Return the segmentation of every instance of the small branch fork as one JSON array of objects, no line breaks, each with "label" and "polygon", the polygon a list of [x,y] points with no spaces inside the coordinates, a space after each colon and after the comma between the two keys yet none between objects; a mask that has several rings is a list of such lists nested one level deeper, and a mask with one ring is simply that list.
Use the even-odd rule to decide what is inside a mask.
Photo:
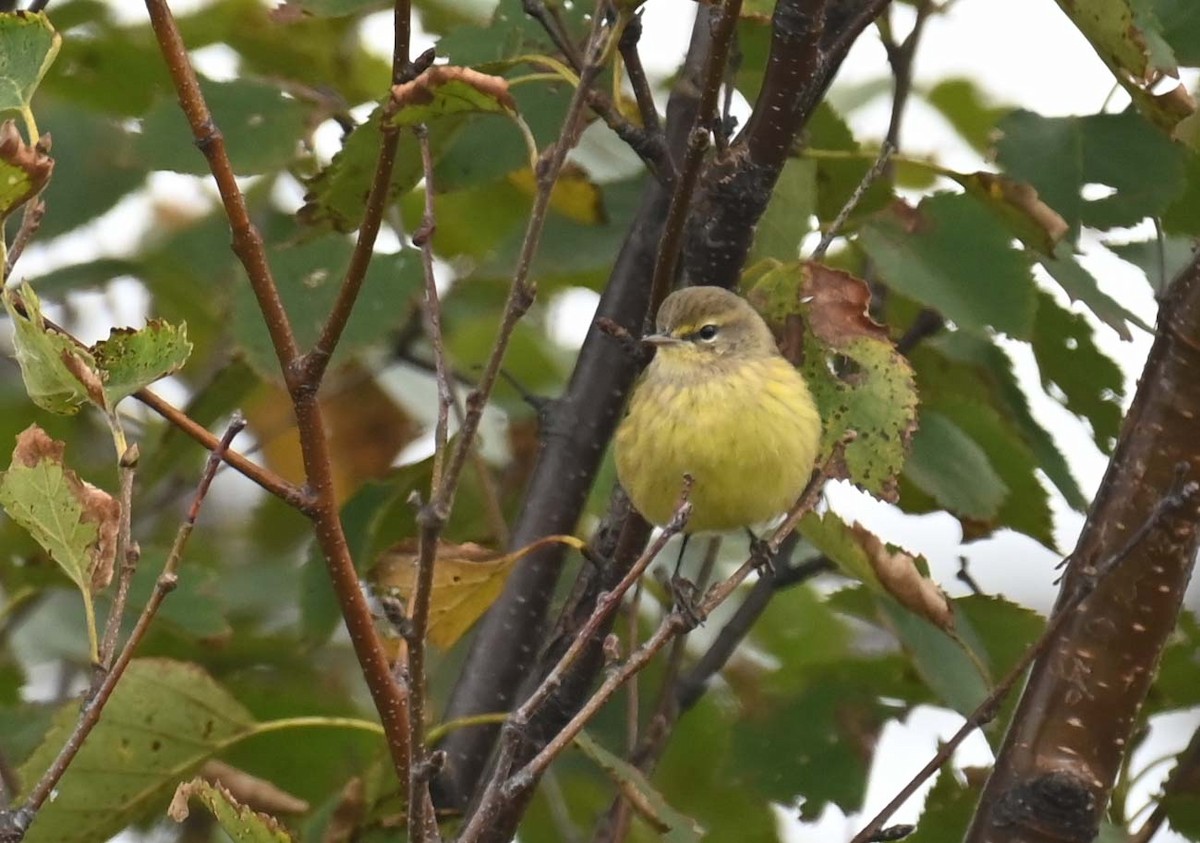
[{"label": "small branch fork", "polygon": [[181,524],[150,598],[141,613],[128,639],[108,669],[95,680],[82,707],[76,726],[53,762],[31,790],[24,804],[9,817],[7,824],[0,822],[0,839],[7,843],[19,843],[43,806],[79,752],[85,740],[99,721],[102,713],[151,623],[166,597],[176,588],[178,580],[177,569],[217,469],[232,441],[246,424],[240,415],[236,415],[210,455],[185,518]]},{"label": "small branch fork", "polygon": [[1185,478],[1186,466],[1180,466],[1173,486],[1159,500],[1143,523],[1115,553],[1099,562],[1081,578],[1076,588],[1065,602],[1059,606],[1040,637],[1022,656],[980,705],[974,710],[955,734],[941,744],[933,757],[854,837],[850,843],[869,843],[876,838],[886,821],[933,775],[949,760],[960,745],[977,729],[992,721],[1004,700],[1024,675],[1027,669],[1054,644],[1063,626],[1106,578],[1167,518],[1193,503],[1200,494],[1200,483]]}]

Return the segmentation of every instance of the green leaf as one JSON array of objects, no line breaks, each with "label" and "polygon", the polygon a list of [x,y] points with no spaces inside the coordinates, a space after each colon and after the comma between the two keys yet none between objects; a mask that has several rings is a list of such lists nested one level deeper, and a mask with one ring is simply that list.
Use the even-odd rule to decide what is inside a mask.
[{"label": "green leaf", "polygon": [[51,439],[39,426],[31,425],[18,438],[9,468],[0,475],[0,503],[11,518],[29,532],[80,589],[86,599],[109,583],[115,553],[120,504],[105,492],[83,481],[64,464],[65,444]]},{"label": "green leaf", "polygon": [[224,831],[239,843],[291,843],[294,839],[273,817],[257,812],[235,800],[228,790],[219,784],[214,784],[200,778],[178,785],[168,811],[169,816],[180,824],[189,817],[188,801],[197,800],[210,812]]},{"label": "green leaf", "polygon": [[[662,795],[650,783],[642,772],[632,765],[605,749],[584,732],[575,737],[575,745],[603,770],[615,783],[622,792],[632,791],[638,795],[637,804],[644,806],[641,817],[652,824],[664,840],[670,843],[688,843],[701,840],[706,832],[696,821],[673,808]],[[645,811],[650,811],[647,817]]]},{"label": "green leaf", "polygon": [[1157,19],[1160,31],[1172,48],[1179,63],[1186,66],[1200,66],[1200,17],[1194,4],[1186,0],[1142,0],[1138,5],[1147,6]]},{"label": "green leaf", "polygon": [[[930,339],[911,356],[917,371],[919,387],[927,400],[934,401],[938,392],[945,396],[994,405],[997,412],[1012,424],[1031,451],[1038,467],[1059,490],[1069,505],[1081,512],[1089,505],[1052,435],[1033,418],[1026,395],[1017,381],[1012,362],[1006,353],[988,339],[953,331]],[[957,371],[946,371],[952,365]]]},{"label": "green leaf", "polygon": [[319,18],[333,18],[347,16],[355,16],[388,8],[387,0],[288,0],[275,9],[275,19],[287,19],[293,16],[311,16]]},{"label": "green leaf", "polygon": [[[277,87],[242,79],[229,82],[203,82],[202,89],[216,124],[221,130],[235,172],[240,175],[253,175],[283,168],[296,159],[300,141],[307,131],[308,108],[296,99],[285,97]],[[196,149],[191,132],[177,102],[173,98],[159,103],[143,119],[142,130],[134,144],[134,154],[150,168],[207,176],[209,169],[205,156]]]},{"label": "green leaf", "polygon": [[[310,347],[317,339],[338,292],[353,246],[343,238],[328,236],[305,243],[274,248],[270,255],[280,295],[287,310],[298,344],[303,348]],[[408,318],[408,299],[419,289],[422,282],[420,262],[413,251],[406,250],[394,255],[376,255],[367,271],[363,286],[334,358],[336,362],[373,343],[380,342]],[[265,378],[279,379],[278,362],[254,295],[248,283],[236,284],[234,295],[233,332],[253,367]]]},{"label": "green leaf", "polygon": [[978,803],[980,787],[960,784],[956,772],[950,768],[943,768],[926,798],[924,808],[913,834],[903,839],[908,843],[942,843],[963,838]]},{"label": "green leaf", "polygon": [[[251,733],[256,725],[249,712],[205,672],[194,665],[161,659],[137,659],[131,662],[104,710],[103,716],[60,782],[55,797],[44,805],[25,839],[29,843],[90,843],[106,839],[160,809],[178,782],[227,745]],[[69,703],[60,710],[44,741],[21,768],[21,781],[29,785],[49,766],[76,724],[79,706]]]},{"label": "green leaf", "polygon": [[928,406],[946,417],[983,450],[990,466],[1008,491],[993,518],[976,521],[969,518],[963,519],[964,542],[988,534],[998,527],[1007,527],[1029,535],[1048,547],[1055,548],[1053,522],[1048,493],[1037,477],[1041,468],[1028,445],[1021,439],[1017,429],[992,406],[974,402],[965,397],[957,398],[946,396]]},{"label": "green leaf", "polygon": [[812,160],[791,158],[785,164],[766,210],[755,229],[754,240],[749,262],[753,263],[767,258],[789,261],[798,260],[801,240],[811,231],[811,219],[816,212],[817,190],[816,186],[817,164]]},{"label": "green leaf", "polygon": [[[99,116],[80,106],[39,99],[39,128],[54,135],[55,177],[47,187],[44,198],[48,209],[38,233],[40,238],[45,239],[64,233],[92,220],[117,205],[120,199],[143,183],[148,171],[144,164],[134,153],[135,136],[128,127],[106,116]],[[88,185],[86,190],[79,189],[79,185]]]},{"label": "green leaf", "polygon": [[107,339],[98,342],[90,349],[100,370],[108,405],[113,407],[122,399],[142,389],[157,380],[178,371],[190,356],[192,345],[187,338],[186,324],[176,326],[153,318],[141,329],[113,329]]},{"label": "green leaf", "polygon": [[100,383],[95,360],[90,353],[59,332],[50,329],[45,325],[37,295],[26,282],[4,289],[2,294],[5,308],[14,326],[14,354],[19,364],[29,397],[40,407],[52,412],[67,415],[74,414],[93,394]]},{"label": "green leaf", "polygon": [[[1103,229],[1132,226],[1146,217],[1160,215],[1181,192],[1184,181],[1185,151],[1133,112],[1049,118],[1027,111],[1015,111],[999,122],[1001,137],[996,146],[997,160],[1011,177],[1032,183],[1043,200],[1067,220],[1076,238],[1081,224]],[[1083,192],[1088,185],[1100,185],[1112,189],[1113,194],[1085,200]]]},{"label": "green leaf", "polygon": [[845,574],[859,580],[875,594],[903,608],[943,630],[953,629],[954,620],[948,599],[928,576],[928,565],[924,558],[894,549],[857,523],[848,525],[835,514],[828,512],[820,516],[811,513],[801,521],[800,529],[805,538],[836,563]]},{"label": "green leaf", "polygon": [[1192,237],[1166,236],[1161,239],[1155,239],[1123,243],[1106,243],[1107,247],[1119,257],[1137,267],[1144,273],[1149,284],[1157,297],[1163,294],[1180,271],[1189,264],[1193,257],[1195,245]]},{"label": "green leaf", "polygon": [[940,413],[927,410],[921,414],[920,425],[913,439],[911,453],[904,470],[907,477],[949,511],[972,519],[989,520],[995,517],[1009,490],[993,468],[984,450],[956,425]]},{"label": "green leaf", "polygon": [[1056,246],[1069,231],[1066,221],[1040,199],[1036,191],[1030,185],[991,173],[981,171],[968,173],[953,173],[949,176],[962,185],[968,193],[999,217],[1012,234],[1033,250],[1046,255],[1053,254]]},{"label": "green leaf", "polygon": [[[296,214],[301,222],[318,230],[353,231],[360,225],[373,178],[381,141],[380,129],[383,109],[378,107],[366,122],[352,131],[329,165],[306,181],[305,205]],[[422,175],[421,152],[416,138],[411,132],[401,132],[388,194],[391,200],[415,188]],[[430,131],[430,142],[435,154],[458,127],[455,120],[446,120]]]},{"label": "green leaf", "polygon": [[965,716],[974,710],[986,697],[989,691],[989,677],[980,671],[981,663],[973,655],[977,648],[970,648],[963,642],[965,638],[974,638],[973,633],[966,624],[957,624],[953,635],[948,634],[922,618],[905,610],[888,596],[877,596],[878,614],[895,634],[922,680],[942,703]]},{"label": "green leaf", "polygon": [[54,164],[41,143],[30,146],[25,143],[14,121],[4,121],[0,126],[0,224],[18,208],[44,188],[50,177]]},{"label": "green leaf", "polygon": [[1177,69],[1169,48],[1158,31],[1154,19],[1140,12],[1140,3],[1127,0],[1095,0],[1083,6],[1063,2],[1059,4],[1066,14],[1089,40],[1105,62],[1113,70],[1121,69],[1131,74],[1134,79],[1148,79],[1157,72],[1174,75]]},{"label": "green leaf", "polygon": [[56,32],[45,14],[19,11],[0,14],[0,112],[13,111],[28,113],[34,92],[57,54],[61,44],[61,36]]},{"label": "green leaf", "polygon": [[1033,350],[1041,371],[1043,386],[1056,388],[1049,390],[1067,409],[1089,421],[1096,444],[1104,453],[1111,453],[1118,435],[1123,414],[1124,378],[1120,368],[1095,345],[1092,328],[1082,316],[1063,309],[1047,294],[1039,292],[1039,304],[1033,340]]},{"label": "green leaf", "polygon": [[859,240],[887,285],[941,313],[961,327],[975,330],[990,327],[1016,338],[1027,338],[1032,330],[1035,305],[1033,282],[1027,257],[1011,247],[1011,238],[989,212],[968,196],[941,194],[926,198],[916,210],[897,204],[871,218],[860,232]]},{"label": "green leaf", "polygon": [[804,360],[801,369],[811,389],[823,422],[822,453],[827,453],[853,429],[857,437],[845,447],[845,459],[850,479],[866,490],[889,497],[894,490],[894,480],[903,465],[908,442],[914,429],[918,399],[911,366],[895,349],[884,329],[866,317],[870,296],[865,284],[852,276],[819,265],[794,263],[775,266],[756,280],[747,295],[769,321],[778,326],[795,326],[798,315],[809,328],[803,336]]},{"label": "green leaf", "polygon": [[1128,325],[1132,324],[1152,333],[1153,329],[1142,320],[1099,289],[1096,279],[1077,261],[1069,244],[1060,243],[1052,259],[1040,255],[1038,260],[1073,302],[1080,302],[1089,308],[1096,317],[1117,332],[1122,340],[1132,340]]},{"label": "green leaf", "polygon": [[948,78],[939,82],[925,94],[925,99],[940,112],[962,137],[977,151],[984,152],[991,146],[992,138],[997,122],[1010,109],[993,106],[987,103],[985,94],[974,81],[966,78]]}]

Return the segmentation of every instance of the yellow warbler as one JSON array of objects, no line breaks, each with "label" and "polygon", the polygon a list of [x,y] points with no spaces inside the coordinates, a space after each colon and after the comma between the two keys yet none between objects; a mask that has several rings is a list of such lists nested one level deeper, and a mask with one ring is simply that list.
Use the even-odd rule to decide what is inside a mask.
[{"label": "yellow warbler", "polygon": [[706,286],[686,288],[667,296],[657,315],[656,332],[643,338],[658,350],[633,392],[626,415],[616,434],[615,455],[619,479],[637,510],[650,522],[663,526],[677,508],[685,472],[693,478],[690,499],[693,509],[684,532],[726,531],[763,522],[785,511],[797,500],[811,476],[821,434],[821,421],[805,380],[779,352],[768,326],[750,304],[726,289]]}]

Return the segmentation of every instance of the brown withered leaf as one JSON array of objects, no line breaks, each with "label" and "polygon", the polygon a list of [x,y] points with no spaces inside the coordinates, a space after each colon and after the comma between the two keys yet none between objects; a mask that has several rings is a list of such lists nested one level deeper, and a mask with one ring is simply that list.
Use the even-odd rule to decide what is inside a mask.
[{"label": "brown withered leaf", "polygon": [[836,349],[843,348],[851,341],[862,336],[889,342],[888,330],[869,316],[871,293],[866,282],[846,272],[816,262],[805,262],[804,277],[801,287],[801,295],[809,300],[808,322],[817,339],[826,345]]},{"label": "brown withered leaf", "polygon": [[912,556],[901,551],[891,549],[877,536],[856,522],[850,526],[851,533],[862,549],[881,586],[906,608],[944,630],[949,631],[954,628],[954,613],[949,599],[935,583],[921,574]]},{"label": "brown withered leaf", "polygon": [[50,135],[44,135],[32,146],[26,144],[14,120],[7,120],[0,124],[0,206],[0,220],[4,219],[44,188],[53,173],[54,160],[48,155],[51,143]]},{"label": "brown withered leaf", "polygon": [[[586,544],[573,536],[548,536],[511,553],[503,554],[473,543],[440,542],[436,551],[430,602],[428,638],[438,649],[448,650],[482,615],[497,597],[516,563],[527,554],[541,547],[555,543],[566,544],[582,551]],[[392,546],[380,556],[367,576],[378,588],[392,592],[407,603],[413,596],[419,560],[417,540],[409,539]]]},{"label": "brown withered leaf", "polygon": [[1030,248],[1052,257],[1057,245],[1069,233],[1070,227],[1063,217],[1039,198],[1038,192],[1032,185],[986,171],[953,175],[954,179],[970,194],[1001,217],[1015,236]]}]

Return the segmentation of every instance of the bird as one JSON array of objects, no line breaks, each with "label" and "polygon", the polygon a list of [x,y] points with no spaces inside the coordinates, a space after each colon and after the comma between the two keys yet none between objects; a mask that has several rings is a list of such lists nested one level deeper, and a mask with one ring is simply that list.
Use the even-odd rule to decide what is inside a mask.
[{"label": "bird", "polygon": [[614,453],[618,479],[637,511],[652,525],[666,526],[679,506],[685,473],[692,478],[689,496],[692,511],[683,529],[685,541],[692,534],[738,530],[767,522],[794,505],[809,481],[821,443],[822,421],[805,379],[780,352],[769,326],[747,300],[719,286],[690,286],[667,296],[657,313],[655,330],[641,340],[657,350],[631,393],[627,410],[615,436]]}]

